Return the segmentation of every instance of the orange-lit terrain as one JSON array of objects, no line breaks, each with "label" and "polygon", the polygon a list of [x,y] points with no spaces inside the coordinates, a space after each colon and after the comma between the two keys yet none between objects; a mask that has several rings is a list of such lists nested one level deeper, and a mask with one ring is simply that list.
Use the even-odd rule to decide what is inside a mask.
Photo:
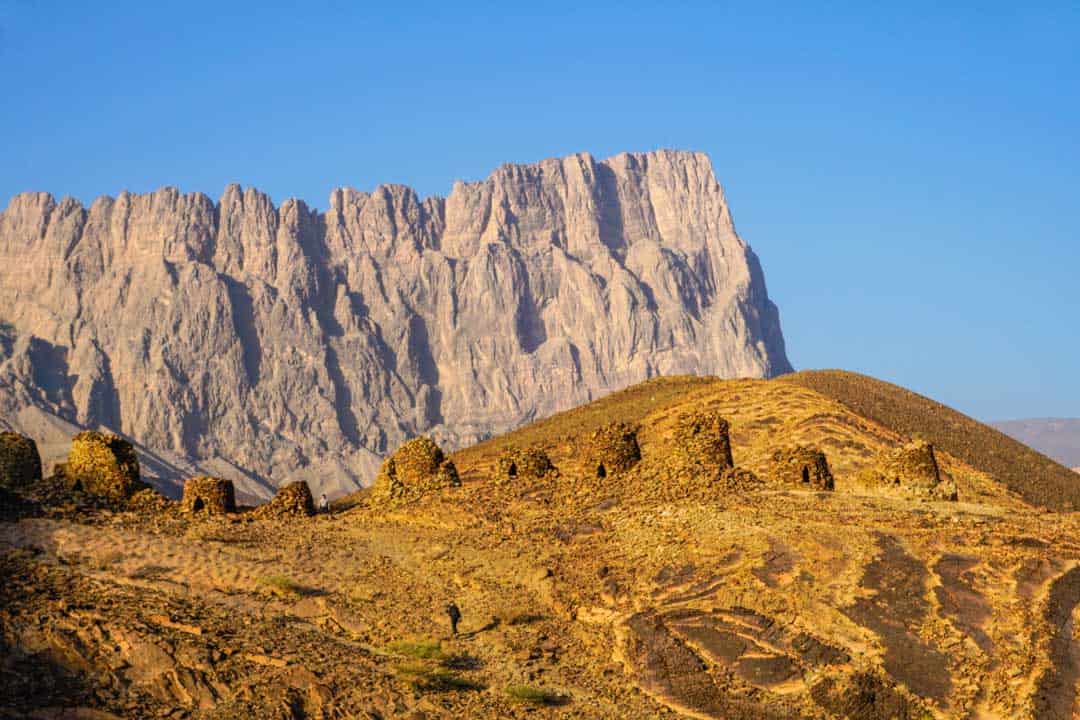
[{"label": "orange-lit terrain", "polygon": [[[722,381],[684,377],[653,380],[430,462],[419,444],[372,488],[337,501],[332,514],[308,516],[303,496],[260,509],[209,515],[142,491],[119,503],[72,489],[70,473],[6,493],[0,534],[0,625],[5,645],[0,690],[2,717],[391,718],[547,717],[586,718],[1071,718],[1079,712],[1080,628],[1080,483],[1065,469],[969,419],[893,386],[848,373],[808,373],[771,380]],[[452,636],[444,607],[452,601],[462,610],[460,633]],[[933,478],[905,476],[918,452]],[[828,468],[799,464],[823,451]]]}]

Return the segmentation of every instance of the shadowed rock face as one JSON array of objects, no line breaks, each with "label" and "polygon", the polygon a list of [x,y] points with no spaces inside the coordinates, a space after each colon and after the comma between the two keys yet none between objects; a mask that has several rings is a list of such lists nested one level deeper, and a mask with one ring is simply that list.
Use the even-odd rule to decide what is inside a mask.
[{"label": "shadowed rock face", "polygon": [[[109,426],[156,452],[218,462],[212,472],[240,483],[243,472],[274,485],[301,472],[317,491],[351,488],[373,477],[381,456],[410,436],[426,433],[450,448],[581,403],[654,375],[684,373],[761,377],[789,371],[776,308],[768,299],[760,264],[734,229],[726,201],[706,155],[663,151],[622,155],[600,162],[585,153],[525,166],[503,166],[481,183],[457,183],[448,197],[421,199],[406,186],[380,186],[371,192],[337,189],[324,213],[291,199],[276,208],[263,193],[230,185],[219,200],[166,188],[150,194],[99,198],[89,208],[42,193],[19,194],[0,217],[0,416],[18,430],[20,410],[34,405],[85,427]],[[248,483],[246,490],[267,494],[268,488]]]}]

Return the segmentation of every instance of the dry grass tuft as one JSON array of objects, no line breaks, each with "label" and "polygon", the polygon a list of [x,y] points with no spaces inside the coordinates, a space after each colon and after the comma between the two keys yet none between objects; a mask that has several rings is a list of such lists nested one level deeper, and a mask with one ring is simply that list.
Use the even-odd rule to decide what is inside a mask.
[{"label": "dry grass tuft", "polygon": [[545,689],[527,685],[516,684],[506,688],[506,692],[510,697],[519,702],[535,706],[552,706],[565,704],[566,697],[558,693]]},{"label": "dry grass tuft", "polygon": [[442,648],[441,640],[422,639],[408,641],[404,640],[392,642],[385,647],[390,653],[424,660],[445,660],[447,657]]}]

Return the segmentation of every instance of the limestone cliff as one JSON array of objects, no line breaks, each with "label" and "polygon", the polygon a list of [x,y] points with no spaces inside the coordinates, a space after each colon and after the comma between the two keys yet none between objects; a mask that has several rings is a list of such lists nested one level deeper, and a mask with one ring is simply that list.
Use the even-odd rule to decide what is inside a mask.
[{"label": "limestone cliff", "polygon": [[451,447],[581,403],[650,376],[677,373],[764,377],[789,371],[776,307],[769,301],[758,259],[738,236],[708,157],[699,153],[662,151],[596,160],[587,154],[499,168],[484,182],[455,184],[448,198],[420,198],[408,187],[384,184],[370,192],[336,189],[325,213],[290,198],[278,208],[258,190],[229,186],[216,204],[206,195],[165,188],[151,194],[99,198],[88,209],[72,199],[31,192],[14,197],[0,219],[0,425],[43,427],[40,416],[84,427],[108,427],[177,462],[164,468],[190,463],[236,479],[242,492],[262,497],[287,479],[308,478],[316,490],[345,490],[373,479],[379,458],[409,436],[425,432]]}]

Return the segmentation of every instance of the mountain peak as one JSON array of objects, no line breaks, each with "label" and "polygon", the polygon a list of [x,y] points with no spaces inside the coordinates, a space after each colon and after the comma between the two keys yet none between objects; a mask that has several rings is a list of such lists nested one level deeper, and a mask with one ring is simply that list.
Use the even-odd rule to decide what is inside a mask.
[{"label": "mountain peak", "polygon": [[0,413],[11,419],[30,406],[81,427],[109,426],[163,457],[218,467],[251,495],[308,472],[317,490],[348,490],[372,478],[380,455],[413,434],[428,433],[452,448],[657,375],[677,373],[765,377],[789,371],[776,307],[768,299],[758,261],[733,229],[725,200],[706,154],[681,151],[626,152],[599,162],[587,153],[499,168],[481,183],[456,183],[447,198],[422,200],[408,186],[387,184],[365,191],[335,189],[326,213],[313,212],[298,200],[275,204],[257,189],[229,184],[218,201],[172,187],[95,202],[88,211],[40,192],[19,195],[0,216],[0,319],[26,341],[0,347]]}]

